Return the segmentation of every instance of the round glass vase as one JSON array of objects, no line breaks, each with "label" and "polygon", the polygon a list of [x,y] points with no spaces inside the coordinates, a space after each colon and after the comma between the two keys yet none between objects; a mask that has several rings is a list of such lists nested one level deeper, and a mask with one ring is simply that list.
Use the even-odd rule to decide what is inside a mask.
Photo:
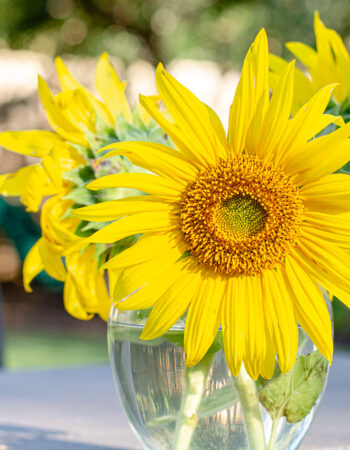
[{"label": "round glass vase", "polygon": [[280,372],[277,362],[272,380],[265,380],[260,377],[254,382],[247,374],[243,366],[238,377],[233,377],[226,363],[220,330],[206,356],[195,367],[186,368],[183,344],[184,332],[184,322],[180,321],[165,335],[151,341],[141,341],[139,337],[147,317],[144,311],[120,312],[113,308],[111,312],[108,327],[108,336],[110,359],[117,390],[131,425],[141,442],[144,449],[155,450],[169,449],[173,450],[242,449],[260,450],[283,449],[293,450],[299,446],[314,417],[326,386],[329,365],[300,327],[298,357],[292,369],[285,375]]}]

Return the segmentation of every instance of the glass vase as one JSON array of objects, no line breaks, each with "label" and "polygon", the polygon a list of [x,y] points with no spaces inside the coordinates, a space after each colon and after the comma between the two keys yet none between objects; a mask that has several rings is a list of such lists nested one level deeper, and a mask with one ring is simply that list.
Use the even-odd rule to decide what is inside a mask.
[{"label": "glass vase", "polygon": [[280,372],[277,363],[272,380],[264,380],[260,376],[256,382],[250,378],[243,367],[238,377],[232,377],[225,360],[220,330],[214,343],[202,361],[192,368],[186,368],[183,344],[184,322],[178,322],[166,335],[151,341],[141,341],[139,337],[146,319],[145,311],[118,312],[114,307],[111,312],[108,329],[110,359],[116,385],[122,403],[131,425],[145,449],[154,450],[169,449],[173,450],[240,449],[262,450],[281,449],[293,450],[299,446],[314,417],[326,386],[329,365],[300,327],[298,357],[292,369],[285,375]]}]

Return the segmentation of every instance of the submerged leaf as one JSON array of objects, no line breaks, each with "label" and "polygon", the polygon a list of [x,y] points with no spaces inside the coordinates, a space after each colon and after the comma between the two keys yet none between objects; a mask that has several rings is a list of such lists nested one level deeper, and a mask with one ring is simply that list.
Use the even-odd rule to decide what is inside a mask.
[{"label": "submerged leaf", "polygon": [[263,405],[269,412],[273,421],[285,416],[289,423],[293,423],[298,422],[308,415],[315,404],[322,391],[324,384],[328,366],[328,361],[317,351],[305,356],[302,355],[298,357],[292,369],[286,374],[280,374],[261,390],[259,397]]},{"label": "submerged leaf", "polygon": [[216,391],[214,393],[203,399],[199,406],[198,410],[197,415],[200,418],[212,416],[222,410],[227,408],[231,406],[237,401],[238,397],[235,388],[231,385],[227,385]]}]

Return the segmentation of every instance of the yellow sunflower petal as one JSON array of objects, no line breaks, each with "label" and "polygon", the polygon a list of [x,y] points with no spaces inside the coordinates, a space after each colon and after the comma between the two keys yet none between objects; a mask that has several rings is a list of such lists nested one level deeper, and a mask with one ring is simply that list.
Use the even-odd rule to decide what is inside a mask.
[{"label": "yellow sunflower petal", "polygon": [[306,207],[311,211],[328,213],[333,214],[337,214],[344,213],[349,211],[350,185],[350,177],[345,174],[331,174],[333,175],[328,175],[315,182],[308,184],[300,190],[302,198]]},{"label": "yellow sunflower petal", "polygon": [[66,66],[61,59],[62,58],[56,57],[56,67],[60,83],[62,90],[74,90],[78,89],[84,92],[84,93],[91,103],[97,113],[108,125],[113,126],[115,125],[115,118],[104,104],[98,100],[80,83],[74,78],[68,70]]},{"label": "yellow sunflower petal", "polygon": [[197,155],[196,150],[192,145],[185,133],[183,133],[178,126],[178,125],[166,119],[165,115],[156,107],[153,96],[144,96],[140,95],[140,103],[151,116],[168,135],[171,139],[176,145],[179,150],[194,164],[199,168],[206,167],[206,164],[200,156],[201,155]]},{"label": "yellow sunflower petal", "polygon": [[312,71],[317,65],[317,52],[311,47],[305,44],[298,42],[287,42],[286,45],[287,49],[298,59],[307,67]]},{"label": "yellow sunflower petal", "polygon": [[312,278],[325,289],[329,291],[344,303],[348,307],[350,307],[350,292],[349,287],[343,287],[343,284],[339,284],[339,280],[336,272],[331,267],[328,271],[327,266],[324,262],[319,263],[309,252],[305,253],[303,249],[299,249],[297,248],[293,255],[293,259],[297,261],[301,268],[308,273],[309,273]]},{"label": "yellow sunflower petal", "polygon": [[104,270],[99,270],[97,264],[95,253],[96,249],[95,246],[91,245],[82,252],[73,254],[66,258],[66,262],[68,274],[73,278],[70,280],[74,282],[79,298],[80,303],[85,312],[93,314],[98,313],[103,320],[107,320],[110,308],[112,303],[108,293],[104,276]]},{"label": "yellow sunflower petal", "polygon": [[[182,283],[184,275],[188,274],[183,270],[184,266],[184,262],[173,263],[150,281],[135,292],[131,294],[121,302],[117,303],[118,310],[135,310],[153,307],[157,302],[160,307],[160,299],[167,290],[171,289],[172,284]],[[150,327],[150,323],[142,336],[145,339],[152,339],[159,336],[158,331],[160,323],[156,328]]]},{"label": "yellow sunflower petal", "polygon": [[339,119],[335,116],[323,114],[329,102],[331,96],[334,89],[335,85],[328,85],[317,92],[306,105],[300,108],[294,118],[288,121],[287,128],[280,142],[281,149],[276,156],[275,160],[282,164],[284,159],[283,155],[291,155],[293,151],[317,135],[322,130],[331,123]]},{"label": "yellow sunflower petal", "polygon": [[26,206],[28,211],[36,212],[39,209],[43,196],[52,195],[57,191],[51,183],[46,173],[41,166],[36,164],[37,165],[26,166],[13,173],[0,175],[0,193],[5,196],[20,196],[22,203]]},{"label": "yellow sunflower petal", "polygon": [[348,95],[350,87],[350,81],[348,75],[350,71],[350,58],[345,46],[340,36],[333,30],[327,28],[327,34],[330,45],[336,62],[336,66],[338,70],[339,85],[336,89],[334,96],[340,102],[344,100]]},{"label": "yellow sunflower petal", "polygon": [[166,291],[156,302],[148,318],[140,338],[146,340],[153,339],[166,333],[169,329],[186,311],[190,302],[200,287],[201,279],[197,272],[192,274],[185,271],[182,277],[170,284]]},{"label": "yellow sunflower petal", "polygon": [[271,100],[261,127],[261,133],[255,148],[256,153],[262,157],[267,158],[280,149],[279,145],[282,139],[283,140],[290,116],[293,98],[294,86],[294,61],[292,61],[281,76],[281,78],[277,84],[272,96]]},{"label": "yellow sunflower petal", "polygon": [[314,139],[303,145],[286,158],[284,165],[285,170],[288,174],[292,175],[296,184],[305,185],[334,172],[348,162],[350,149],[350,139],[346,139],[350,136],[350,122],[330,134]]},{"label": "yellow sunflower petal", "polygon": [[311,231],[306,232],[304,228],[302,236],[299,239],[298,248],[299,246],[301,252],[310,260],[316,271],[321,271],[330,280],[334,283],[337,283],[339,287],[350,293],[350,254],[337,246],[331,242],[324,240],[318,235],[316,230],[313,234]]},{"label": "yellow sunflower petal", "polygon": [[77,129],[65,116],[61,109],[59,105],[55,102],[50,90],[45,80],[39,76],[38,79],[38,91],[42,104],[45,109],[49,122],[52,128],[61,136],[68,141],[76,143],[82,145],[87,145],[87,141],[83,134],[81,130]]},{"label": "yellow sunflower petal", "polygon": [[333,342],[331,321],[326,303],[320,289],[317,285],[303,269],[291,258],[287,258],[284,272],[284,276],[287,282],[287,286],[289,293],[293,300],[296,318],[309,337],[323,355],[331,362],[333,350]]},{"label": "yellow sunflower petal", "polygon": [[109,316],[112,304],[111,297],[109,296],[103,271],[97,276],[95,281],[96,285],[96,290],[95,288],[96,296],[96,301],[97,307],[96,311],[102,320],[107,321]]},{"label": "yellow sunflower petal", "polygon": [[119,173],[121,174],[108,175],[95,180],[87,185],[88,189],[97,190],[107,188],[113,188],[120,187],[136,189],[147,193],[156,195],[160,197],[172,198],[177,199],[183,187],[182,185],[173,180],[154,175],[142,173]]},{"label": "yellow sunflower petal", "polygon": [[[128,267],[123,271],[121,273],[115,285],[113,296],[114,301],[119,302],[129,295],[134,293],[139,289],[157,278],[167,270],[168,268],[173,266],[175,262],[179,260],[179,253],[178,249],[169,247],[169,249],[161,255],[157,255],[151,259],[136,265]],[[129,308],[130,306],[132,309],[132,301],[130,300]],[[120,308],[123,308],[123,304],[121,304]]]},{"label": "yellow sunflower petal", "polygon": [[317,53],[317,63],[315,67],[310,66],[309,70],[313,80],[318,80],[319,85],[323,85],[327,83],[327,80],[331,78],[334,73],[334,61],[334,55],[331,48],[328,37],[327,29],[323,23],[320,19],[318,12],[316,10],[314,17],[314,28],[316,41]]},{"label": "yellow sunflower petal", "polygon": [[164,69],[161,63],[156,71],[156,82],[158,90],[166,107],[178,126],[183,132],[196,150],[199,157],[208,164],[215,162],[217,158],[226,156],[226,150],[227,146],[226,139],[226,135],[220,121],[216,115],[208,106],[203,103],[193,94],[168,73]]},{"label": "yellow sunflower petal", "polygon": [[0,175],[0,194],[7,196],[20,196],[24,190],[28,181],[28,177],[34,169],[36,171],[37,165],[32,165],[28,166],[22,168],[17,171],[12,173],[4,174]]},{"label": "yellow sunflower petal", "polygon": [[246,354],[244,358],[244,365],[249,375],[256,380],[260,373],[262,362],[264,361],[266,353],[266,335],[263,307],[263,302],[260,279],[256,277],[244,278],[245,290],[245,294],[247,321],[246,346]]},{"label": "yellow sunflower petal", "polygon": [[[301,235],[302,236],[306,237],[310,235],[310,233],[325,241],[328,241],[335,245],[336,245],[345,250],[350,251],[350,235],[349,231],[346,234],[337,233],[333,230],[326,229],[321,227],[319,228],[315,227],[313,224],[305,222],[303,225]],[[348,231],[350,227],[350,220],[347,221]]]},{"label": "yellow sunflower petal", "polygon": [[266,324],[265,331],[266,351],[264,359],[262,361],[260,371],[261,376],[266,379],[271,379],[273,376],[276,364],[276,356],[275,347],[270,335],[269,331]]},{"label": "yellow sunflower petal", "polygon": [[248,52],[243,65],[241,76],[230,111],[229,122],[229,140],[232,154],[240,154],[245,146],[246,136],[257,107],[260,101],[261,109],[261,115],[263,115],[268,103],[268,46],[266,33],[263,28],[258,34],[254,42]]},{"label": "yellow sunflower petal", "polygon": [[153,232],[162,232],[171,230],[174,226],[172,219],[168,211],[157,211],[153,212],[138,213],[120,219],[110,224],[99,230],[89,237],[85,242],[98,243],[113,243],[126,237],[142,233]]},{"label": "yellow sunflower petal", "polygon": [[107,106],[111,115],[115,118],[117,114],[123,113],[125,119],[131,122],[132,116],[130,108],[125,94],[126,82],[121,82],[115,70],[109,61],[108,53],[103,53],[99,59],[96,70],[96,87],[99,94]]},{"label": "yellow sunflower petal", "polygon": [[[298,111],[300,107],[304,106],[305,102],[309,100],[315,92],[315,88],[312,83],[309,79],[302,71],[295,67],[294,92],[294,98],[292,108],[292,116]],[[269,78],[269,84],[272,90],[274,90],[281,75],[289,63],[282,58],[272,54],[269,54],[269,63],[271,72]]]},{"label": "yellow sunflower petal", "polygon": [[8,131],[0,133],[0,145],[8,150],[25,155],[37,157],[42,157],[50,153],[55,145],[62,144],[61,138],[54,132],[38,130],[30,130],[26,131]]},{"label": "yellow sunflower petal", "polygon": [[44,238],[39,240],[38,248],[44,267],[45,271],[52,277],[60,281],[64,281],[66,277],[66,272],[63,264],[61,255],[52,250]]},{"label": "yellow sunflower petal", "polygon": [[271,270],[264,272],[262,278],[262,284],[263,292],[265,317],[270,334],[275,344],[276,352],[278,356],[278,361],[280,369],[284,373],[288,372],[294,364],[297,353],[298,345],[298,330],[296,322],[292,300],[285,286],[281,272],[278,270]]},{"label": "yellow sunflower petal", "polygon": [[205,355],[215,339],[221,320],[221,309],[223,296],[225,292],[227,281],[225,277],[214,276],[209,272],[204,271],[202,275],[202,280],[201,285],[192,299],[187,316],[184,337],[184,345],[186,356],[186,365],[190,367],[198,363]]},{"label": "yellow sunflower petal", "polygon": [[242,362],[245,356],[245,348],[246,350],[245,338],[247,330],[247,316],[244,287],[244,284],[241,278],[233,277],[228,281],[226,291],[223,298],[222,313],[222,327],[224,347],[226,360],[232,374],[236,376],[239,374]]},{"label": "yellow sunflower petal", "polygon": [[112,201],[107,201],[72,210],[71,213],[74,217],[84,220],[96,222],[105,222],[115,220],[127,215],[144,212],[159,211],[171,211],[169,205],[163,201],[158,200],[151,196],[137,196],[124,198]]},{"label": "yellow sunflower petal", "polygon": [[187,248],[180,233],[174,233],[170,235],[154,234],[145,234],[140,237],[136,244],[128,248],[114,257],[104,264],[104,268],[121,268],[139,264],[152,259],[163,254],[170,249],[178,250],[178,258],[180,258]]},{"label": "yellow sunflower petal", "polygon": [[306,223],[310,224],[310,226],[315,228],[327,230],[335,235],[349,237],[350,217],[350,213],[344,214],[329,214],[311,211],[305,211],[304,215]]},{"label": "yellow sunflower petal", "polygon": [[44,196],[49,196],[55,194],[57,191],[57,189],[49,179],[46,173],[41,166],[35,165],[32,169],[28,175],[23,191],[21,192],[20,199],[22,203],[26,206],[26,210],[36,212],[39,208],[41,203]]},{"label": "yellow sunflower petal", "polygon": [[67,312],[74,317],[81,320],[88,320],[92,318],[93,314],[88,314],[82,305],[82,299],[74,279],[71,274],[68,273],[64,286],[64,290],[63,295],[64,306]]},{"label": "yellow sunflower petal", "polygon": [[23,281],[24,287],[27,292],[32,292],[32,288],[30,286],[31,281],[44,269],[44,265],[41,257],[39,249],[40,245],[40,240],[44,238],[40,238],[33,246],[28,253],[24,261],[23,268]]},{"label": "yellow sunflower petal", "polygon": [[102,150],[115,149],[100,159],[110,158],[111,156],[124,155],[134,164],[155,173],[159,175],[164,175],[175,179],[181,183],[187,182],[198,174],[198,171],[180,152],[161,144],[146,142],[120,142],[103,148]]}]

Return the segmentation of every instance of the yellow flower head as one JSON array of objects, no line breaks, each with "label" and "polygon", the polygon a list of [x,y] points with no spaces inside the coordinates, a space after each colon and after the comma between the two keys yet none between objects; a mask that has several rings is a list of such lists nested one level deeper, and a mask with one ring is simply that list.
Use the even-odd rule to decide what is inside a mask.
[{"label": "yellow flower head", "polygon": [[314,139],[319,132],[338,118],[323,114],[335,85],[323,87],[291,118],[295,72],[293,63],[289,63],[281,75],[270,101],[268,85],[268,46],[266,34],[262,29],[249,51],[244,62],[240,81],[230,111],[228,140],[218,116],[159,65],[156,74],[158,91],[171,119],[167,120],[146,97],[141,97],[142,104],[176,144],[176,149],[146,142],[126,142],[110,145],[108,157],[122,154],[135,164],[154,173],[114,174],[96,180],[88,186],[95,190],[119,186],[141,190],[149,194],[85,207],[73,212],[80,219],[103,221],[117,219],[91,236],[87,242],[112,243],[133,234],[143,234],[136,244],[107,262],[106,267],[120,270],[119,281],[115,283],[114,298],[120,311],[152,308],[141,337],[152,340],[164,333],[187,311],[184,339],[187,365],[193,366],[206,354],[221,324],[227,362],[233,374],[238,375],[242,361],[252,378],[272,376],[277,353],[281,370],[286,373],[292,366],[298,352],[298,321],[325,357],[332,359],[332,331],[327,307],[319,286],[331,291],[350,305],[349,211],[350,177],[340,174],[330,175],[347,161],[350,147],[350,125],[343,126],[331,134]]},{"label": "yellow flower head", "polygon": [[75,233],[80,221],[70,215],[69,211],[74,203],[85,204],[76,194],[76,186],[69,175],[72,170],[88,169],[94,179],[93,164],[95,149],[90,142],[89,137],[95,147],[102,136],[97,136],[99,120],[108,131],[115,129],[119,120],[131,122],[132,115],[125,93],[126,83],[120,81],[107,56],[104,52],[98,62],[96,72],[96,87],[101,99],[94,96],[71,75],[61,59],[56,58],[56,65],[62,91],[53,96],[45,80],[39,77],[38,89],[41,100],[53,131],[41,131],[37,130],[4,132],[0,134],[0,145],[11,151],[38,158],[38,163],[21,169],[14,173],[0,175],[0,193],[7,196],[18,196],[29,211],[37,211],[45,199],[41,212],[41,222],[42,236],[27,255],[23,269],[24,286],[27,291],[31,291],[30,283],[37,274],[44,270],[52,277],[65,283],[64,292],[64,302],[67,312],[80,319],[90,319],[96,312],[106,321],[111,303],[106,288],[104,278],[105,270],[100,268],[95,257],[96,246],[92,246],[83,253],[77,252],[66,257],[64,264],[63,257],[67,249],[83,239]]},{"label": "yellow flower head", "polygon": [[[308,71],[310,78],[298,69],[295,73],[295,96],[293,108],[294,111],[308,101],[317,90],[331,83],[339,83],[333,93],[335,100],[340,103],[347,99],[350,93],[350,56],[340,36],[333,30],[326,27],[320,19],[318,12],[315,12],[314,19],[314,27],[316,42],[316,50],[309,46],[300,42],[290,42],[285,45],[291,52],[297,58],[304,64]],[[270,54],[270,84],[273,89],[282,70],[286,67],[287,62],[275,55]]]}]

